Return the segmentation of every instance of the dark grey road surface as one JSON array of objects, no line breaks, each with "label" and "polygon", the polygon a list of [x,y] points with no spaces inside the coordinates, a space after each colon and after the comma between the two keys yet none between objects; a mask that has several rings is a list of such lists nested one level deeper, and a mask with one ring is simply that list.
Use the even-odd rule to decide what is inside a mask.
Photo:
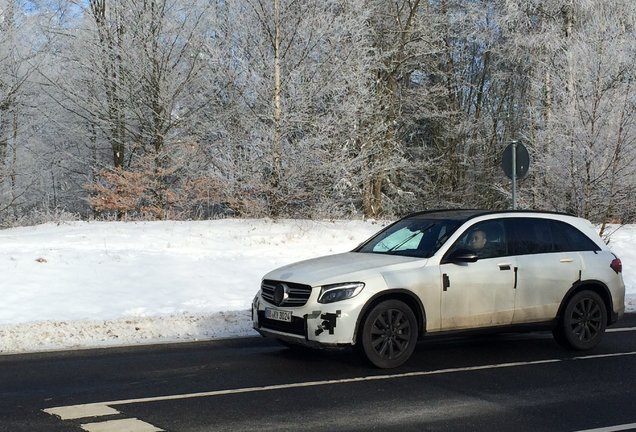
[{"label": "dark grey road surface", "polygon": [[[540,333],[429,340],[419,344],[411,360],[403,367],[387,371],[370,367],[352,351],[326,352],[287,349],[268,339],[254,338],[202,343],[10,356],[0,356],[0,432],[103,430],[145,432],[159,429],[172,432],[211,431],[283,431],[287,430],[342,431],[390,430],[407,431],[580,431],[598,428],[602,431],[636,430],[636,314],[630,314],[610,330],[597,348],[588,352],[570,352],[558,347],[549,334]],[[119,413],[65,420],[42,411],[47,408],[78,406],[81,412],[93,403]]]}]

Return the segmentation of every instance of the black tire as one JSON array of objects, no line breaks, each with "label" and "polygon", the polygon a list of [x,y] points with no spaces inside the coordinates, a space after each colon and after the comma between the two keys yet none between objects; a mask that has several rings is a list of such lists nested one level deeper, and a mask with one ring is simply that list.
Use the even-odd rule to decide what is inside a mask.
[{"label": "black tire", "polygon": [[418,336],[417,320],[414,313],[409,306],[398,300],[386,300],[376,305],[367,315],[363,324],[361,338],[361,348],[367,359],[374,365],[380,368],[394,368],[400,366],[409,359],[415,348]]},{"label": "black tire", "polygon": [[605,302],[598,294],[592,291],[585,290],[578,293],[570,298],[557,325],[553,332],[556,341],[561,345],[567,348],[575,350],[588,350],[596,346],[600,341],[605,331],[607,320],[607,314]]}]

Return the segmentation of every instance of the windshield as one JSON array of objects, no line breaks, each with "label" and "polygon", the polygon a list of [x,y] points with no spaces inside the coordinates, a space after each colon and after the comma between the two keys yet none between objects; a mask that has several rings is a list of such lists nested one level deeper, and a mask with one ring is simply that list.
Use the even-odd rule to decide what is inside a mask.
[{"label": "windshield", "polygon": [[410,218],[399,221],[380,232],[358,248],[355,252],[368,253],[374,253],[409,256],[427,258],[432,256],[444,243],[462,222],[455,220],[451,220],[416,218]]}]

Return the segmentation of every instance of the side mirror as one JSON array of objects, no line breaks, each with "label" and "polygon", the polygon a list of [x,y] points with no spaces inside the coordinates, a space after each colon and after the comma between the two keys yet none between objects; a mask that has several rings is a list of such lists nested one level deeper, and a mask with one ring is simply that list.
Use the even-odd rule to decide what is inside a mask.
[{"label": "side mirror", "polygon": [[475,252],[468,249],[457,249],[443,259],[442,264],[451,263],[457,264],[466,263],[472,263],[477,261],[478,257]]}]

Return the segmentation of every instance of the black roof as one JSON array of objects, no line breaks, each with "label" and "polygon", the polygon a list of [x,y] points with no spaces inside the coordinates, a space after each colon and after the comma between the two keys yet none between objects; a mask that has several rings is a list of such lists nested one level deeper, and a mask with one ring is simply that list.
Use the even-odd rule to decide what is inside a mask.
[{"label": "black roof", "polygon": [[495,212],[491,210],[479,209],[439,209],[437,210],[432,210],[422,211],[410,214],[404,218],[414,218],[425,217],[431,219],[458,220],[467,220],[474,217]]},{"label": "black roof", "polygon": [[422,211],[410,214],[404,218],[416,218],[423,217],[431,219],[437,219],[465,221],[475,217],[487,214],[521,213],[530,213],[553,214],[572,216],[576,216],[570,213],[566,213],[550,211],[532,210],[499,210],[477,209],[439,209],[433,210]]}]

